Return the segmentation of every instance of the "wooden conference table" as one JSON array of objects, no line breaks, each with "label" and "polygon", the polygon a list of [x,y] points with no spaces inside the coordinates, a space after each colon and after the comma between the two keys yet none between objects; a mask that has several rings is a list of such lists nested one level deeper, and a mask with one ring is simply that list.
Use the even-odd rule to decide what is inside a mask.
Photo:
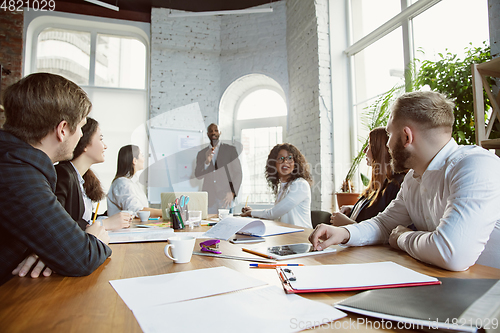
[{"label": "wooden conference table", "polygon": [[[193,255],[191,262],[186,264],[175,264],[164,255],[163,250],[166,242],[151,242],[147,243],[110,244],[113,254],[94,273],[85,277],[65,277],[57,275],[35,279],[15,277],[0,287],[0,331],[7,332],[49,331],[54,332],[142,332],[132,312],[125,304],[108,282],[111,280],[162,274],[212,267],[225,266],[264,281],[272,285],[282,286],[276,273],[273,269],[250,269],[248,261],[235,260]],[[387,246],[350,247],[331,254],[318,255],[306,258],[287,260],[287,263],[299,262],[308,265],[359,263],[392,261],[421,273],[437,277],[474,278],[489,278],[500,279],[500,269],[477,265],[464,272],[452,272],[419,262],[403,252],[394,250]],[[275,236],[266,238],[266,245],[280,245],[293,243],[306,242],[311,230],[307,228],[304,232]],[[301,294],[306,298],[330,304],[340,301],[357,293],[355,292]],[[220,250],[224,254],[251,257],[256,257],[241,250],[244,244],[235,245],[221,240]],[[372,321],[372,325],[360,325],[357,331],[367,331],[374,330],[376,318],[363,318]],[[350,314],[339,321],[360,321],[363,317]],[[185,231],[204,231],[209,227],[199,227]],[[194,251],[199,251],[199,242],[204,240],[198,239]],[[245,244],[250,247],[256,244]],[[215,312],[218,305],[214,304]],[[328,328],[333,330],[333,325]]]}]

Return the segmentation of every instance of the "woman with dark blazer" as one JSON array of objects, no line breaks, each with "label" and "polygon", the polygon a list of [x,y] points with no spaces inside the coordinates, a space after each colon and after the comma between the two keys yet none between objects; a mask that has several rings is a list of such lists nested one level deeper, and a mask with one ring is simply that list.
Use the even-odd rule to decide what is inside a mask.
[{"label": "woman with dark blazer", "polygon": [[340,211],[332,214],[331,219],[331,225],[340,226],[360,222],[373,217],[384,210],[397,195],[399,191],[405,175],[404,173],[398,174],[394,173],[390,163],[391,159],[387,146],[388,137],[385,127],[379,127],[372,130],[369,134],[369,142],[365,152],[366,156],[367,164],[372,167],[372,174],[370,182],[354,206],[344,206],[340,207]]},{"label": "woman with dark blazer", "polygon": [[[100,181],[90,168],[91,165],[104,162],[104,152],[107,148],[103,141],[103,137],[98,122],[88,116],[87,123],[82,128],[83,135],[74,151],[72,160],[61,162],[55,166],[57,176],[56,191],[55,193],[59,201],[71,216],[83,230],[92,222],[92,202],[98,202],[105,197]],[[103,220],[104,227],[108,230],[112,230],[126,228],[130,226],[131,214],[120,212]]]},{"label": "woman with dark blazer", "polygon": [[57,175],[56,193],[58,200],[70,215],[78,224],[84,231],[88,223],[83,217],[85,209],[80,183],[80,176],[78,172],[70,161],[59,162],[55,167]]}]

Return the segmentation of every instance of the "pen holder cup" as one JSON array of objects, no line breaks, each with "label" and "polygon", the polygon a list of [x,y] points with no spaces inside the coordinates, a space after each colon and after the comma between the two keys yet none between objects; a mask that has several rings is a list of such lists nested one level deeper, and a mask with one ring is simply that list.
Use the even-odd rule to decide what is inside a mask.
[{"label": "pen holder cup", "polygon": [[177,215],[178,214],[172,214],[171,217],[172,224],[172,228],[176,230],[181,229],[183,229],[183,226]]},{"label": "pen holder cup", "polygon": [[[191,236],[176,236],[168,238],[168,244],[165,246],[164,251],[165,255],[176,263],[186,263],[190,262],[195,244],[196,238]],[[170,255],[169,248],[171,253]]]}]

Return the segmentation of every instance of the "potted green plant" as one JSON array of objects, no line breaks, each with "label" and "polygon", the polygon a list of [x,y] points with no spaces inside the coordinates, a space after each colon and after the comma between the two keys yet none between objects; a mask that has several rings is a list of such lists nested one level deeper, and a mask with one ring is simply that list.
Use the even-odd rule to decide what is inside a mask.
[{"label": "potted green plant", "polygon": [[[415,89],[419,89],[427,84],[431,90],[441,92],[454,100],[455,106],[454,112],[455,120],[453,127],[453,137],[458,144],[465,145],[476,144],[475,134],[473,96],[471,65],[474,63],[482,63],[491,59],[490,48],[484,41],[482,47],[473,47],[472,44],[465,48],[465,56],[463,61],[457,55],[449,52],[445,54],[439,53],[440,60],[434,61],[426,60],[419,63],[419,70],[415,79]],[[500,138],[500,123],[495,121],[490,138]],[[488,95],[483,90],[484,98],[485,110],[491,109]],[[494,86],[495,82],[490,78],[488,78],[490,84]]]},{"label": "potted green plant", "polygon": [[[416,60],[406,74],[405,84],[396,86],[380,96],[373,104],[366,108],[362,118],[362,122],[370,132],[374,127],[385,126],[390,114],[390,107],[396,98],[404,92],[418,90],[427,85],[434,91],[442,92],[455,101],[455,122],[453,128],[453,138],[460,144],[475,144],[475,132],[473,116],[473,94],[471,74],[471,64],[484,62],[491,59],[490,49],[484,41],[484,47],[465,47],[465,60],[460,60],[456,54],[447,53],[439,55],[441,59],[437,61],[426,60],[422,61]],[[341,192],[336,193],[338,206],[355,203],[359,195],[358,193],[353,193],[353,180],[360,163],[365,156],[364,150],[369,142],[367,137],[363,143],[359,152],[353,160],[341,187]],[[490,138],[500,138],[500,124],[498,120],[494,125]],[[489,109],[490,101],[485,91],[484,96],[485,110]],[[361,174],[362,183],[367,186],[369,182],[368,176]],[[489,84],[495,84],[492,79]]]},{"label": "potted green plant", "polygon": [[[390,114],[390,107],[392,103],[404,90],[405,86],[403,85],[397,85],[385,93],[378,97],[376,101],[371,105],[365,108],[365,112],[361,117],[361,121],[368,131],[370,131],[375,128],[386,125]],[[344,205],[350,205],[355,203],[359,197],[359,193],[354,193],[353,179],[359,166],[365,155],[365,149],[368,144],[368,137],[361,139],[364,140],[359,151],[352,161],[346,176],[343,181],[341,188],[341,192],[336,192],[338,208]],[[370,179],[363,174],[361,174],[361,179],[364,186],[367,186]]]}]

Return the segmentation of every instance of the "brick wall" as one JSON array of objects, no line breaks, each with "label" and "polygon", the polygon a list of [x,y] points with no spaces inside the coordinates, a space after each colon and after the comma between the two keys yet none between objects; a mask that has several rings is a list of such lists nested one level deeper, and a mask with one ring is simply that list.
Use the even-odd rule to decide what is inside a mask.
[{"label": "brick wall", "polygon": [[287,35],[288,67],[290,90],[288,141],[295,145],[303,152],[311,166],[315,184],[313,185],[311,209],[316,210],[320,209],[330,211],[332,207],[332,168],[331,137],[332,133],[331,114],[331,100],[329,46],[327,12],[327,0],[308,1],[298,0],[288,0],[287,5]]},{"label": "brick wall", "polygon": [[[287,56],[286,49],[286,5],[284,1],[272,4],[274,13],[256,14],[170,18],[168,14],[170,10],[158,8],[152,9],[151,26],[151,117],[156,126],[200,129],[200,120],[205,126],[213,122],[219,122],[219,103],[224,92],[231,83],[243,76],[254,73],[264,74],[276,80],[287,94],[288,90]],[[193,112],[194,108],[200,111]]]},{"label": "brick wall", "polygon": [[5,68],[11,71],[10,75],[2,75],[1,91],[4,92],[6,87],[19,80],[22,75],[22,63],[23,41],[23,12],[12,11],[3,12],[0,16],[0,63]]},{"label": "brick wall", "polygon": [[152,10],[151,23],[151,100],[150,118],[157,117],[153,125],[159,126],[192,129],[194,124],[198,125],[202,121],[206,123],[216,122],[220,91],[220,17],[211,16],[180,18],[168,18],[169,9],[156,8]]},{"label": "brick wall", "polygon": [[221,91],[224,92],[227,87],[237,79],[243,76],[256,73],[267,75],[279,83],[287,96],[288,92],[288,82],[286,36],[286,1],[272,3],[273,13],[241,15],[228,15],[222,17],[221,26]]},{"label": "brick wall", "polygon": [[159,126],[185,128],[199,124],[194,113],[180,112],[178,108],[194,103],[199,105],[199,111],[205,125],[218,121],[218,108],[221,97],[227,87],[238,78],[254,73],[267,75],[280,84],[287,96],[289,109],[287,136],[284,140],[297,146],[304,154],[311,165],[314,179],[312,209],[332,210],[332,115],[327,0],[290,0],[272,3],[274,13],[215,17],[169,18],[167,9],[153,9],[151,23],[151,118],[156,117],[154,124]]}]

